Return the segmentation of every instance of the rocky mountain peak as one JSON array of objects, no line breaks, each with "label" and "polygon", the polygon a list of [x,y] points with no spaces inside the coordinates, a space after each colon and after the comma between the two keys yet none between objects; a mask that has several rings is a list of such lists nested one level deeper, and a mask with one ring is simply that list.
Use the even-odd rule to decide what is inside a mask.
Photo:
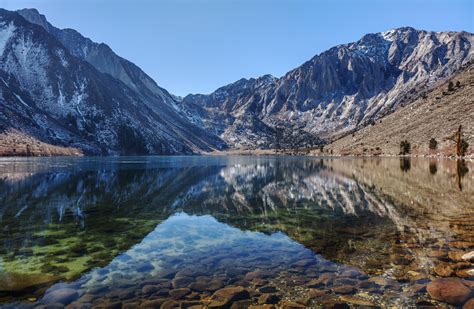
[{"label": "rocky mountain peak", "polygon": [[16,11],[31,23],[39,25],[49,32],[50,31],[52,27],[49,23],[44,15],[40,13],[37,9],[33,8],[27,8]]}]

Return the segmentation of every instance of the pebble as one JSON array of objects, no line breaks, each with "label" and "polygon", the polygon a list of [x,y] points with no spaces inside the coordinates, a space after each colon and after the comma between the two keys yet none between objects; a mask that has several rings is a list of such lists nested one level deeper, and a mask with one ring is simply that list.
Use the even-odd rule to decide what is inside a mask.
[{"label": "pebble", "polygon": [[376,305],[372,302],[358,297],[345,295],[343,295],[340,297],[341,301],[342,301],[359,306],[366,307],[376,307]]},{"label": "pebble", "polygon": [[312,265],[316,263],[316,260],[314,259],[304,259],[297,262],[292,265],[294,267],[306,267],[310,265]]},{"label": "pebble", "polygon": [[344,271],[339,275],[342,277],[354,278],[364,276],[366,275],[360,271],[356,269],[348,269]]},{"label": "pebble", "polygon": [[184,296],[188,295],[191,291],[189,288],[177,288],[179,289],[174,289],[169,291],[169,293],[172,299],[176,300],[184,298]]},{"label": "pebble", "polygon": [[162,304],[167,300],[165,299],[154,299],[152,300],[147,300],[143,301],[140,305],[141,308],[160,308]]},{"label": "pebble", "polygon": [[258,304],[277,304],[280,300],[280,296],[279,296],[276,294],[262,294],[258,299]]},{"label": "pebble", "polygon": [[227,287],[217,291],[212,295],[210,304],[207,306],[210,308],[214,308],[218,307],[227,306],[236,301],[243,300],[250,298],[249,292],[245,289],[241,287]]},{"label": "pebble", "polygon": [[301,304],[295,302],[287,301],[283,301],[280,305],[281,308],[284,309],[294,309],[305,308],[305,306]]},{"label": "pebble", "polygon": [[277,292],[277,291],[276,287],[272,286],[270,286],[266,285],[268,286],[263,286],[257,289],[261,293],[273,293]]},{"label": "pebble", "polygon": [[472,248],[474,247],[474,243],[470,242],[460,241],[457,241],[449,243],[449,246],[452,247],[462,249],[467,249]]},{"label": "pebble", "polygon": [[472,251],[467,253],[463,255],[462,255],[461,259],[465,261],[472,262],[474,262],[474,251]]},{"label": "pebble", "polygon": [[464,304],[462,308],[463,309],[474,309],[474,298],[472,298]]},{"label": "pebble", "polygon": [[450,259],[455,262],[459,262],[464,260],[463,259],[462,257],[466,254],[465,253],[464,251],[450,251],[448,254],[449,259]]},{"label": "pebble", "polygon": [[352,294],[355,290],[353,286],[347,285],[343,285],[341,286],[337,286],[332,288],[332,291],[338,294]]},{"label": "pebble", "polygon": [[251,281],[258,278],[259,279],[263,279],[267,278],[271,276],[271,273],[267,271],[263,270],[258,270],[250,272],[249,272],[246,274],[244,279],[250,281]]},{"label": "pebble", "polygon": [[176,278],[175,278],[171,281],[173,288],[182,288],[186,287],[194,281],[195,280],[191,277],[178,277]]},{"label": "pebble", "polygon": [[159,287],[157,286],[150,285],[146,285],[142,287],[142,293],[146,295],[152,294],[158,291],[159,289]]},{"label": "pebble", "polygon": [[316,279],[312,280],[306,284],[308,287],[313,288],[317,288],[322,286],[327,285],[331,282],[332,282],[335,277],[336,276],[332,273],[322,273],[318,279]]},{"label": "pebble", "polygon": [[[253,308],[252,305],[253,301],[249,299],[250,300],[242,300],[233,302],[230,308],[233,309],[242,309]],[[272,305],[267,305],[270,306]]]},{"label": "pebble", "polygon": [[461,269],[456,271],[456,276],[462,278],[470,279],[474,279],[474,269]]},{"label": "pebble", "polygon": [[427,253],[428,258],[429,257],[434,258],[442,258],[447,256],[449,254],[445,251],[439,250],[432,250]]},{"label": "pebble", "polygon": [[179,306],[179,303],[173,300],[167,300],[165,301],[161,304],[160,309],[169,309],[174,308]]},{"label": "pebble", "polygon": [[446,263],[438,263],[433,269],[434,273],[442,277],[450,277],[453,273],[454,271],[450,264]]},{"label": "pebble", "polygon": [[310,289],[307,294],[307,298],[311,299],[316,298],[318,298],[327,295],[328,291],[327,290],[311,289]]}]

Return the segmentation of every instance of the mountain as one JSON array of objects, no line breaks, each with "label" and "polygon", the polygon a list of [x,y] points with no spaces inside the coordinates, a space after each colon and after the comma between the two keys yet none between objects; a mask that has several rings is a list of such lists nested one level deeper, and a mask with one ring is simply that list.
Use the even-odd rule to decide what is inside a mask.
[{"label": "mountain", "polygon": [[[428,32],[407,27],[366,35],[356,42],[336,46],[314,57],[299,67],[278,78],[268,75],[257,78],[243,79],[220,88],[208,95],[192,94],[182,98],[170,94],[137,66],[119,56],[107,45],[96,43],[72,29],[59,29],[51,25],[36,9],[24,9],[16,12],[0,10],[0,132],[8,142],[0,143],[0,153],[15,154],[16,149],[25,153],[41,153],[41,149],[54,149],[53,153],[118,154],[192,154],[227,149],[276,149],[313,148],[350,134],[397,110],[458,71],[473,60],[473,34],[465,32]],[[33,148],[30,143],[41,145]]]},{"label": "mountain", "polygon": [[[456,154],[455,134],[461,124],[463,138],[472,144],[471,138],[474,134],[473,122],[474,118],[474,63],[471,62],[447,79],[436,83],[432,89],[428,90],[387,116],[382,118],[372,125],[365,127],[358,131],[335,141],[325,147],[325,151],[335,154],[350,155],[398,155],[400,151],[400,142],[407,139],[411,146],[411,153],[416,155],[425,154],[449,156]],[[435,149],[429,149],[430,141],[433,137],[436,141]],[[469,147],[466,154],[469,156],[474,154],[473,148]]]},{"label": "mountain", "polygon": [[225,144],[216,136],[190,123],[184,115],[180,113],[172,96],[158,85],[140,69],[132,63],[116,55],[107,45],[94,43],[73,30],[60,30],[50,24],[35,10],[23,10],[18,13],[0,9],[0,130],[19,130],[45,143],[80,148],[87,154],[142,154],[146,153],[163,154],[193,153],[222,148]]},{"label": "mountain", "polygon": [[[437,81],[451,75],[465,64],[473,60],[473,34],[465,32],[431,32],[405,27],[384,32],[366,35],[356,42],[336,46],[318,55],[279,79],[268,75],[255,79],[243,79],[223,87],[208,95],[189,95],[183,98],[181,105],[191,121],[208,129],[222,137],[231,147],[242,148],[272,148],[285,147],[292,148],[317,144],[319,138],[327,141],[352,132],[395,110],[416,93],[424,89],[432,87]],[[201,116],[195,119],[195,115]]]}]

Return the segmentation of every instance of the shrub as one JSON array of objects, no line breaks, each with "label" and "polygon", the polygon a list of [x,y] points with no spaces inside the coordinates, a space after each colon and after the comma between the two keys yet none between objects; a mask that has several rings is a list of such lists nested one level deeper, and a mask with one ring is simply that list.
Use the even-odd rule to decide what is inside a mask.
[{"label": "shrub", "polygon": [[411,162],[410,158],[400,158],[400,169],[404,172],[408,172],[410,170],[411,166]]},{"label": "shrub", "polygon": [[451,80],[448,85],[448,91],[453,91],[454,89],[454,84]]},{"label": "shrub", "polygon": [[431,138],[429,142],[429,149],[434,150],[437,148],[437,143],[436,139],[432,138]]},{"label": "shrub", "polygon": [[459,88],[461,85],[460,81],[457,81],[456,83],[456,87]]},{"label": "shrub", "polygon": [[400,142],[400,153],[401,155],[405,155],[410,153],[411,146],[409,142],[406,140],[404,140]]}]

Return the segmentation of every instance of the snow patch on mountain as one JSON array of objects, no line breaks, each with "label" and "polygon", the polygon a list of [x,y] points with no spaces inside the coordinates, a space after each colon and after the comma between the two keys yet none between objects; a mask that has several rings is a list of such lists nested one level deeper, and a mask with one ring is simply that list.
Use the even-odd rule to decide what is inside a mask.
[{"label": "snow patch on mountain", "polygon": [[8,23],[7,22],[4,22],[0,23],[0,56],[3,55],[6,46],[9,40],[12,36],[16,28],[13,24],[12,22]]}]

